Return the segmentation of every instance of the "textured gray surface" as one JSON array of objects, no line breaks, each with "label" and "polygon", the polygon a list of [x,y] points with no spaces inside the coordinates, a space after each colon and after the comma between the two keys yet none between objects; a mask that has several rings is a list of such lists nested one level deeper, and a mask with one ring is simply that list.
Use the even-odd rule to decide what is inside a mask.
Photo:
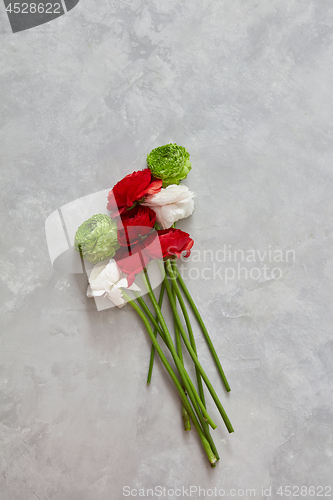
[{"label": "textured gray surface", "polygon": [[[272,485],[275,499],[278,485],[329,485],[332,453],[332,314],[333,240],[332,223],[333,9],[330,1],[185,1],[168,0],[133,1],[81,0],[75,9],[52,23],[13,35],[1,3],[0,7],[1,81],[1,331],[1,498],[8,500],[106,500],[122,497],[122,487],[139,488],[197,486],[204,488],[256,488],[256,498],[264,498],[260,487]],[[50,267],[43,222],[52,211],[77,198],[109,187],[128,172],[145,167],[145,156],[153,147],[173,141],[183,145],[191,152],[193,169],[186,183],[197,194],[195,213],[180,226],[192,233],[197,251],[227,249],[266,251],[265,264],[281,269],[281,279],[236,276],[225,283],[225,267],[237,269],[238,262],[189,262],[186,269],[199,269],[200,275],[189,286],[201,309],[231,383],[232,393],[225,395],[203,343],[199,342],[202,359],[234,424],[235,433],[229,436],[209,400],[209,408],[219,427],[214,433],[222,459],[216,469],[210,469],[195,434],[182,432],[178,398],[158,362],[150,388],[145,383],[150,346],[141,323],[128,308],[98,312],[93,302],[85,298],[86,280],[82,275],[59,275]],[[295,259],[272,264],[268,251],[295,251]],[[256,262],[243,264],[249,269],[263,266],[257,253]],[[209,279],[203,279],[201,270],[210,266]],[[213,264],[223,270],[213,277]]]}]

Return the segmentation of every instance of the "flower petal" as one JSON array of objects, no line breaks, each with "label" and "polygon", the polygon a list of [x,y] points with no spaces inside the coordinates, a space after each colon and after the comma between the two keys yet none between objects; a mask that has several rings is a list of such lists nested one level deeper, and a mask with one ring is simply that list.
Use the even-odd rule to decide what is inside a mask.
[{"label": "flower petal", "polygon": [[152,197],[147,199],[143,204],[148,206],[153,209],[156,213],[157,222],[165,229],[169,228],[176,222],[191,215],[194,209],[194,204],[193,197],[195,196],[193,192],[189,191],[188,187],[184,185],[174,185],[172,184],[160,191],[159,193]]}]

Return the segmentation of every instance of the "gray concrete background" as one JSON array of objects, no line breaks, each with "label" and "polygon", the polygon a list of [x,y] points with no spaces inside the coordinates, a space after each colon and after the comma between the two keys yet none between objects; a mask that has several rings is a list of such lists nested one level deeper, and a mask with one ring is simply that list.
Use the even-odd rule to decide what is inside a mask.
[{"label": "gray concrete background", "polygon": [[[330,1],[185,1],[167,0],[133,1],[82,0],[70,13],[48,24],[13,35],[2,3],[0,9],[1,123],[1,375],[1,498],[8,500],[105,500],[123,497],[123,487],[140,488],[196,486],[225,489],[256,488],[256,499],[264,498],[260,488],[271,485],[274,499],[279,486],[329,486],[332,454],[332,224],[333,8]],[[209,409],[219,428],[213,433],[222,457],[217,469],[211,469],[194,433],[183,433],[178,398],[160,364],[156,364],[151,387],[145,385],[150,346],[143,327],[130,308],[98,312],[86,295],[86,278],[82,275],[60,275],[51,268],[43,225],[49,214],[66,203],[109,187],[126,174],[144,167],[146,154],[154,147],[174,141],[190,150],[193,169],[186,183],[197,194],[195,213],[179,226],[192,234],[197,251],[231,249],[280,252],[295,251],[295,259],[272,264],[269,254],[246,265],[248,270],[265,264],[281,269],[281,279],[245,277],[245,273],[225,282],[225,267],[236,269],[239,262],[187,263],[201,274],[188,285],[202,311],[233,390],[226,396],[198,331],[199,353],[235,427],[235,434],[229,436],[209,399]],[[207,265],[211,273],[215,263],[222,273],[205,280],[200,272]]]}]

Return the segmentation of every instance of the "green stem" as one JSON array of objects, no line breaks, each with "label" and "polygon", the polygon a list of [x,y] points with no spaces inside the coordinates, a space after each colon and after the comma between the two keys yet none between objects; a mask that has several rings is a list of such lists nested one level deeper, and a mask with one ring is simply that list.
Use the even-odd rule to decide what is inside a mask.
[{"label": "green stem", "polygon": [[[181,338],[177,324],[177,323],[174,317],[175,340],[176,342],[176,347],[178,356],[183,364],[184,364],[183,359],[182,349],[181,342]],[[173,291],[174,299],[176,296],[176,294],[174,290]]]},{"label": "green stem", "polygon": [[[175,336],[176,344],[176,348],[178,356],[180,360],[184,367],[183,355],[182,352],[181,338],[175,319],[174,321]],[[184,426],[185,431],[187,431],[191,430],[191,425],[190,421],[189,416],[184,406],[183,405],[182,410],[182,411]],[[175,297],[175,293],[174,291],[174,295]]]},{"label": "green stem", "polygon": [[[154,345],[152,345],[151,350],[150,360],[148,373],[147,380],[147,385],[149,385],[151,381],[154,361],[155,349]],[[165,288],[165,286],[164,282],[163,282],[161,287],[158,304],[159,302],[159,307],[161,308],[163,300]],[[154,332],[153,332],[156,339],[157,333],[157,329],[155,325],[154,330]]]},{"label": "green stem", "polygon": [[212,465],[214,465],[216,461],[216,457],[213,453],[208,441],[204,434],[202,429],[198,421],[192,408],[189,403],[185,394],[175,374],[167,360],[155,337],[153,332],[147,319],[144,314],[141,310],[139,306],[129,297],[122,288],[122,293],[125,298],[137,313],[140,317],[145,325],[151,340],[162,362],[174,383],[176,388],[185,407],[190,416],[195,427],[198,433],[203,446],[209,460]]},{"label": "green stem", "polygon": [[[206,327],[198,310],[177,268],[177,279],[195,315],[203,333],[209,347],[214,360],[223,382],[228,393],[231,390],[225,374],[222,367],[219,359],[208,332]],[[173,269],[176,270],[176,263]]]},{"label": "green stem", "polygon": [[[205,435],[217,460],[220,459],[214,442],[209,432],[207,421],[214,429],[216,426],[209,416],[205,407],[196,391],[192,382],[183,365],[176,362],[177,354],[174,349],[170,335],[169,336],[170,343],[161,329],[145,302],[140,295],[134,292],[143,311],[151,321],[157,329],[162,339],[173,356],[175,362],[179,373],[183,381],[183,389],[185,393],[187,392],[203,429]],[[154,297],[148,277],[148,274],[142,277],[147,287],[147,291],[150,291]],[[188,413],[183,405],[183,408],[188,416]],[[202,412],[201,414],[199,407],[201,408]],[[184,419],[184,412],[183,417]]]},{"label": "green stem", "polygon": [[[176,279],[176,275],[173,273],[171,274],[167,268],[170,279],[172,280],[172,284],[174,301],[176,301],[176,296],[179,303],[183,314],[188,332],[191,345],[194,352],[197,357],[197,351],[193,331],[187,311],[186,307],[180,292]],[[205,399],[203,389],[202,380],[199,369],[196,365],[195,367],[197,380],[199,393],[201,399],[205,404]],[[177,327],[177,322],[175,317],[174,319],[175,323],[175,327]]]},{"label": "green stem", "polygon": [[[178,327],[185,344],[185,345],[195,364],[198,368],[201,375],[223,419],[227,428],[230,433],[234,431],[229,419],[219,399],[208,378],[196,356],[188,339],[186,335],[178,314],[168,279],[166,276],[164,280],[166,286],[166,290],[169,298],[170,303],[177,321]],[[169,273],[173,273],[170,261],[167,259],[166,264]],[[157,261],[160,267],[162,273],[164,272],[163,265],[160,261]],[[177,288],[176,290],[177,295],[178,297]]]},{"label": "green stem", "polygon": [[[190,340],[191,345],[197,357],[197,352],[195,340],[192,327],[186,307],[180,293],[177,294],[176,289],[179,293],[179,288],[176,279],[176,274],[171,276],[169,273],[169,276],[172,281],[173,296],[178,298],[178,301],[182,310],[183,314],[186,324]],[[205,407],[206,407],[204,392],[201,375],[197,366],[195,366],[196,375],[198,387],[199,395],[202,402]],[[210,435],[209,427],[205,421],[204,423],[204,429],[205,433]],[[219,460],[218,452],[213,441],[213,447],[211,443],[211,446],[213,451]],[[174,317],[175,327],[178,332],[178,336],[180,337],[177,325],[176,319]],[[171,263],[173,271],[176,264],[175,260]]]},{"label": "green stem", "polygon": [[[195,406],[195,402],[199,405],[204,417],[212,428],[215,429],[216,425],[209,415],[198,394],[189,376],[181,362],[174,347],[164,319],[162,314],[158,307],[156,299],[152,291],[149,280],[145,274],[142,277],[151,300],[158,315],[158,318],[162,326],[163,330],[160,327],[146,304],[142,298],[136,294],[137,300],[148,318],[157,329],[160,335],[170,352],[175,362],[178,371],[183,381],[185,387],[192,402],[193,406]],[[197,412],[199,418],[199,413]]]}]

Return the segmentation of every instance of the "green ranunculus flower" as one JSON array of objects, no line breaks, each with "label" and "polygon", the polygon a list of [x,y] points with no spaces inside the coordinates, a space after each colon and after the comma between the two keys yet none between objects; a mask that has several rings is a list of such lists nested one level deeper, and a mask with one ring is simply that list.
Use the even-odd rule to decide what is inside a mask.
[{"label": "green ranunculus flower", "polygon": [[102,214],[97,214],[84,222],[77,230],[74,243],[75,249],[80,252],[84,259],[95,264],[108,258],[112,258],[119,247],[117,236],[117,224],[108,215]]},{"label": "green ranunculus flower", "polygon": [[191,164],[189,160],[190,155],[185,148],[174,143],[174,144],[171,143],[160,147],[153,150],[148,154],[147,159],[148,168],[151,170],[152,174],[155,178],[163,180],[163,188],[167,187],[168,185],[175,184],[179,185],[181,180],[186,178],[191,169]]}]

